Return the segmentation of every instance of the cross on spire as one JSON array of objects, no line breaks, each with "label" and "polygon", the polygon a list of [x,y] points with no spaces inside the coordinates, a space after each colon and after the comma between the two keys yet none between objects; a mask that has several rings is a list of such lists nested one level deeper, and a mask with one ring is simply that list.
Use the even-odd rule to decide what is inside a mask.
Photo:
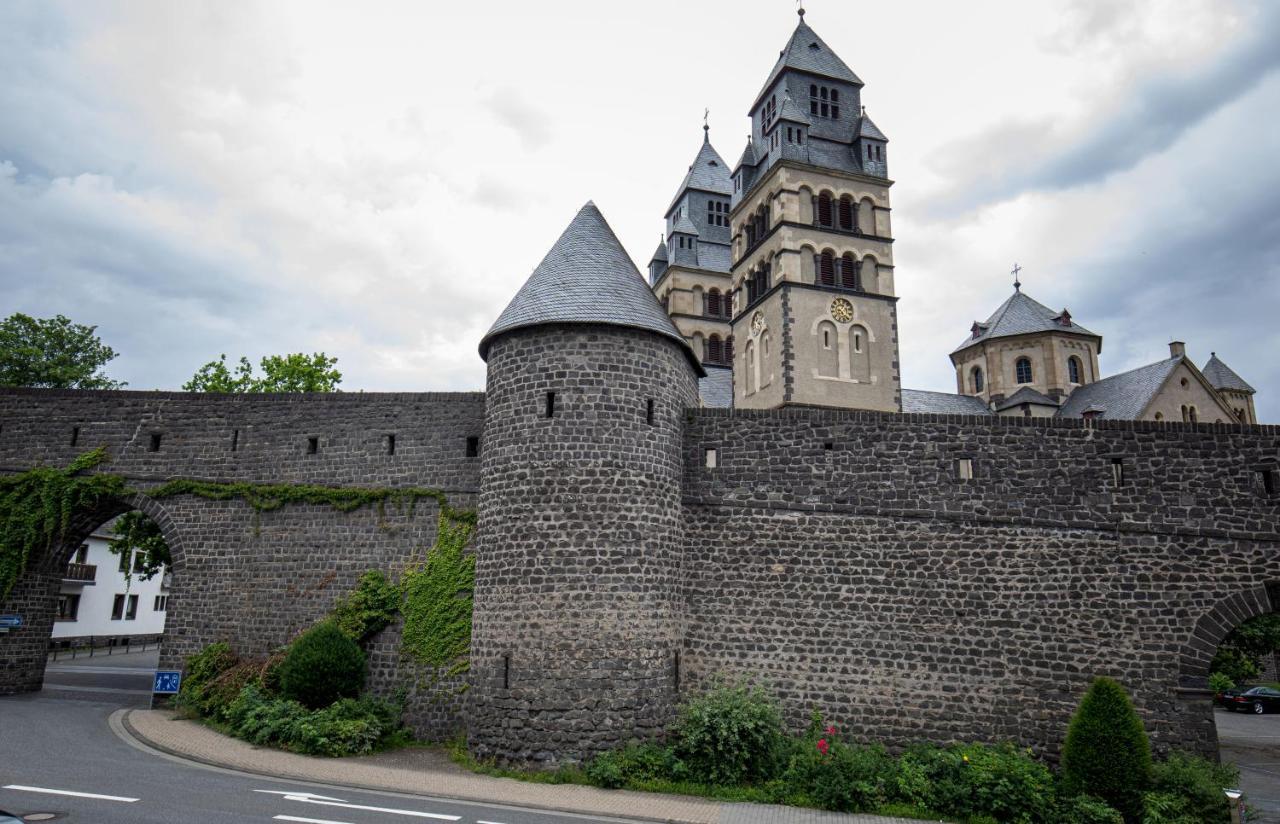
[{"label": "cross on spire", "polygon": [[708,123],[709,115],[709,108],[704,108],[704,123],[703,127],[705,132],[709,132],[709,121]]},{"label": "cross on spire", "polygon": [[1021,266],[1015,262],[1011,271],[1014,277],[1014,281],[1015,291],[1020,291],[1021,284],[1019,280],[1019,274],[1022,270]]}]

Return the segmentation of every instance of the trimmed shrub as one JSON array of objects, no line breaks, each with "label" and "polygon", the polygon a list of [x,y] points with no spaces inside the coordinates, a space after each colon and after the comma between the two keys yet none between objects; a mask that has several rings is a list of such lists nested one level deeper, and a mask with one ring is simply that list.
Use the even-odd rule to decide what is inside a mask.
[{"label": "trimmed shrub", "polygon": [[1060,802],[1056,816],[1053,820],[1055,824],[1123,824],[1123,818],[1119,812],[1101,800],[1087,796],[1077,796]]},{"label": "trimmed shrub", "polygon": [[400,589],[389,581],[383,572],[371,569],[361,576],[355,589],[336,603],[332,616],[339,629],[358,644],[364,644],[393,621],[400,610],[401,598]]},{"label": "trimmed shrub", "polygon": [[1151,790],[1144,798],[1144,824],[1171,824],[1185,820],[1206,824],[1230,821],[1230,810],[1222,789],[1239,785],[1239,770],[1233,765],[1215,763],[1202,758],[1180,753],[1173,753],[1164,761],[1153,766]]},{"label": "trimmed shrub", "polygon": [[278,676],[281,693],[311,709],[324,708],[342,698],[356,697],[363,685],[366,673],[366,663],[364,654],[356,643],[339,629],[334,621],[323,621],[308,630],[292,643],[278,669]]},{"label": "trimmed shrub", "polygon": [[675,752],[688,766],[690,779],[706,783],[731,785],[768,780],[781,770],[786,740],[779,708],[763,689],[742,684],[731,686],[719,686],[681,706],[674,728]]},{"label": "trimmed shrub", "polygon": [[1124,689],[1115,681],[1101,677],[1094,680],[1070,723],[1061,758],[1062,786],[1067,795],[1091,795],[1101,799],[1119,811],[1129,823],[1142,820],[1143,794],[1150,785],[1152,768],[1149,743],[1145,730]]}]

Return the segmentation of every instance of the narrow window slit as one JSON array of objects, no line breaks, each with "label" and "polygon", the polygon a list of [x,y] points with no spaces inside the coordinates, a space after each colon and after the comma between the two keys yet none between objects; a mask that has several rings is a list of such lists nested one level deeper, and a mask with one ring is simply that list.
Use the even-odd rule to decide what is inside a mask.
[{"label": "narrow window slit", "polygon": [[162,433],[152,433],[150,436],[148,452],[159,452],[161,445],[162,437]]},{"label": "narrow window slit", "polygon": [[387,455],[395,455],[396,449],[396,435],[393,433],[388,433],[385,437],[385,446]]},{"label": "narrow window slit", "polygon": [[552,391],[546,393],[545,404],[545,417],[548,418],[554,417],[556,409],[556,393]]},{"label": "narrow window slit", "polygon": [[480,440],[478,436],[468,436],[466,439],[466,449],[465,456],[471,458],[478,457],[479,453],[479,442]]},{"label": "narrow window slit", "polygon": [[973,479],[973,460],[969,458],[962,458],[955,461],[955,472],[957,480],[967,481]]},{"label": "narrow window slit", "polygon": [[681,677],[681,669],[680,652],[676,650],[673,657],[673,680],[675,689],[679,689]]},{"label": "narrow window slit", "polygon": [[1116,487],[1121,487],[1125,485],[1125,476],[1123,460],[1120,458],[1111,458],[1111,464],[1113,480]]},{"label": "narrow window slit", "polygon": [[80,432],[80,427],[77,426],[72,428],[70,442],[70,446],[75,447],[78,443]]},{"label": "narrow window slit", "polygon": [[650,426],[654,424],[655,408],[655,402],[652,398],[647,400],[646,417],[647,422]]},{"label": "narrow window slit", "polygon": [[238,451],[239,429],[234,429],[232,435],[231,444],[230,448],[232,452]]},{"label": "narrow window slit", "polygon": [[503,682],[503,689],[510,689],[510,654],[504,654],[502,661],[503,670],[502,674]]},{"label": "narrow window slit", "polygon": [[317,436],[310,436],[307,440],[307,454],[317,454],[318,450],[319,440]]},{"label": "narrow window slit", "polygon": [[711,469],[717,468],[718,464],[718,458],[717,449],[713,447],[707,447],[704,454],[706,468]]}]

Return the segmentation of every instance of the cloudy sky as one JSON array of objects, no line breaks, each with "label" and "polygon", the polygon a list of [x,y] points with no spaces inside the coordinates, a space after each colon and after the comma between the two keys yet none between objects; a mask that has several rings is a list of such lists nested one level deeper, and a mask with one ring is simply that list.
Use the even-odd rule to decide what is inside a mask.
[{"label": "cloudy sky", "polygon": [[[90,322],[121,355],[109,371],[135,388],[175,388],[211,357],[322,350],[339,357],[346,390],[477,389],[484,385],[477,341],[580,205],[594,198],[641,267],[656,244],[665,208],[700,143],[703,107],[710,107],[713,143],[731,164],[745,143],[747,108],[796,23],[788,0],[490,3],[9,2],[0,11],[0,309]],[[809,0],[807,20],[865,81],[864,101],[890,143],[904,385],[955,391],[947,353],[1007,296],[1015,260],[1028,293],[1104,336],[1103,367],[1108,374],[1166,357],[1168,340],[1182,338],[1199,364],[1214,350],[1259,390],[1259,417],[1280,419],[1280,3],[1218,0],[845,2]]]}]

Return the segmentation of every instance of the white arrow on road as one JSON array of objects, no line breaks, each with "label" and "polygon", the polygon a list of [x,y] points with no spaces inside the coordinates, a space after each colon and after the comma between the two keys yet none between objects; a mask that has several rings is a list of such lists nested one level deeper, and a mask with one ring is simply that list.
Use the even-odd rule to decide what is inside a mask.
[{"label": "white arrow on road", "polygon": [[285,800],[356,810],[371,811],[413,817],[447,821],[460,821],[460,816],[429,813],[417,811],[353,804],[348,803],[343,800],[304,792],[298,792],[263,790],[255,790],[255,792],[279,795]]}]

